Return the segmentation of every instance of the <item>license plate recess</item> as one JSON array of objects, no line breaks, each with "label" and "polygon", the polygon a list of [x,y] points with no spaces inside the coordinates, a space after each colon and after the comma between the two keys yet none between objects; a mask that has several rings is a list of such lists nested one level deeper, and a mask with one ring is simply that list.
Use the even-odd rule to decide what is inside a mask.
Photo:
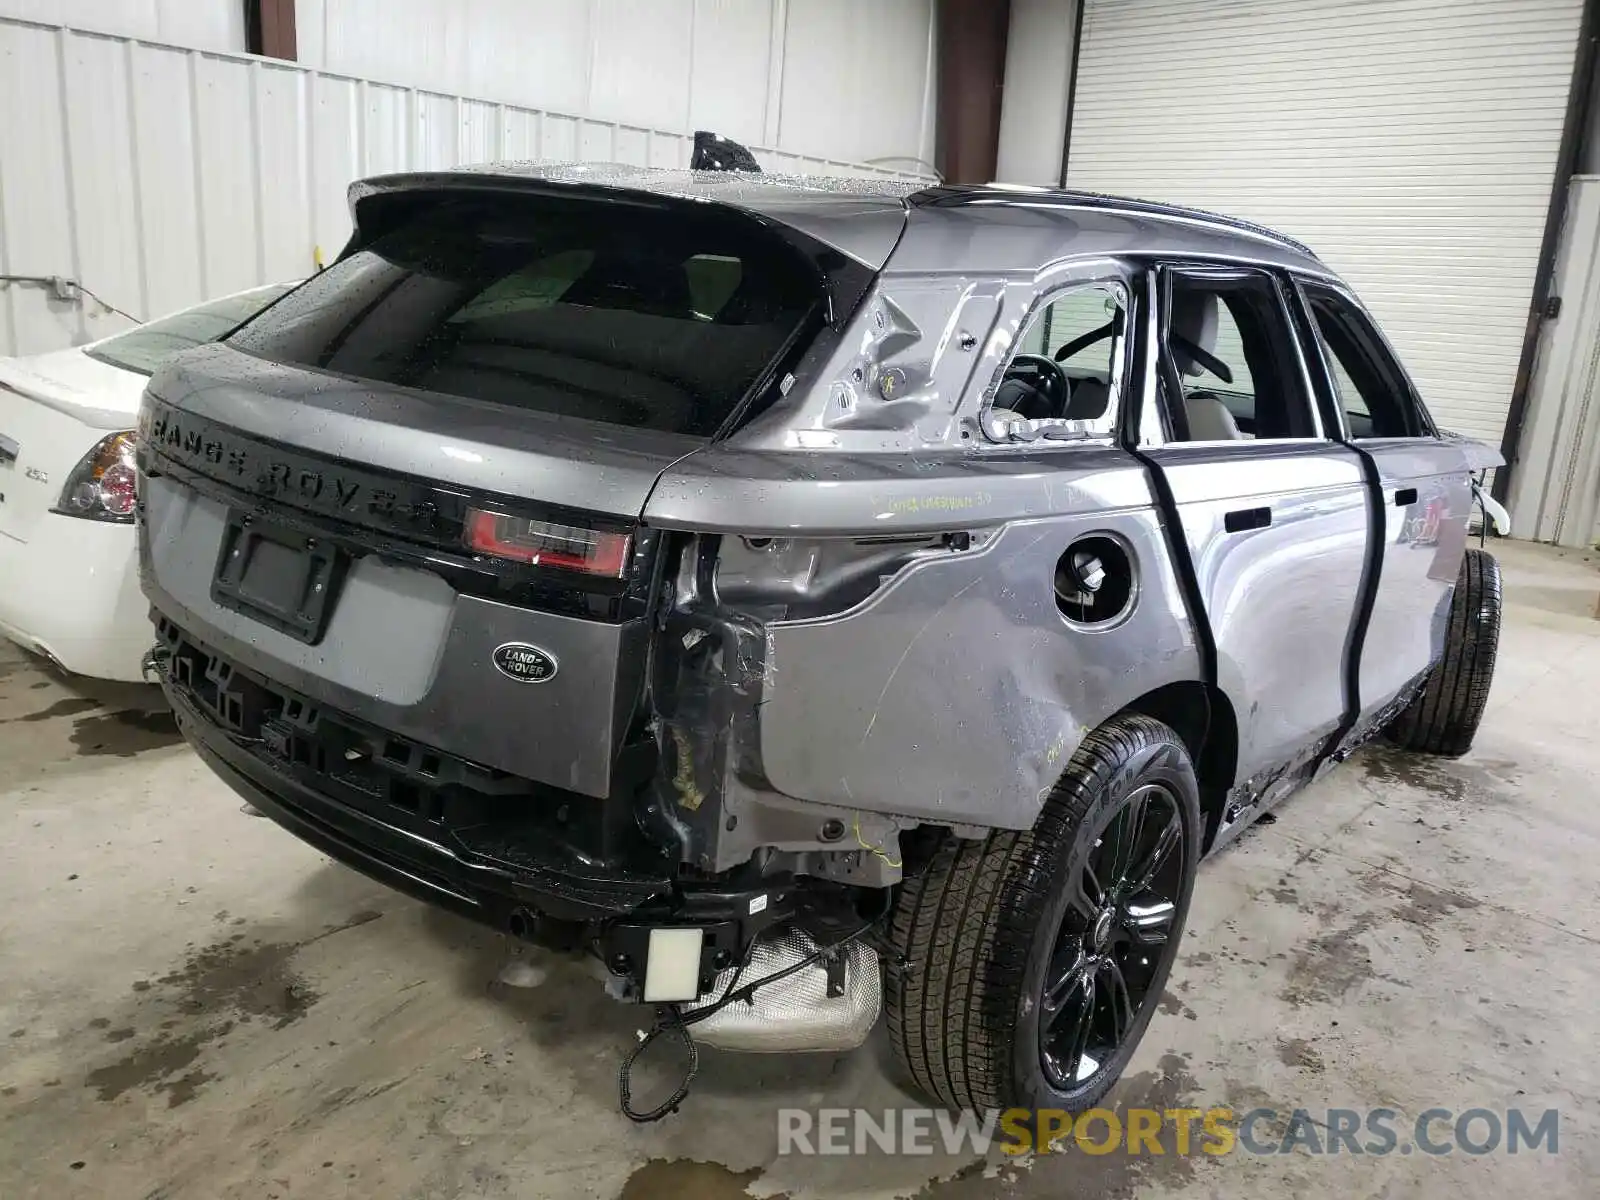
[{"label": "license plate recess", "polygon": [[223,536],[211,589],[212,600],[306,644],[315,644],[322,638],[348,564],[348,556],[340,549],[297,530],[250,515],[231,513]]}]

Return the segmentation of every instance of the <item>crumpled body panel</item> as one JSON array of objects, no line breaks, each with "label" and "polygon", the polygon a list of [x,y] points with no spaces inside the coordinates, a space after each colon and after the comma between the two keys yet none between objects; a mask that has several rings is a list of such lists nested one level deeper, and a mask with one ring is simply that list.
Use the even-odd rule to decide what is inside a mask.
[{"label": "crumpled body panel", "polygon": [[[1198,652],[1153,508],[1140,511],[1081,514],[1011,523],[971,551],[918,564],[864,605],[835,617],[770,626],[765,701],[760,710],[761,758],[767,776],[779,792],[813,801],[937,821],[1026,829],[1085,732],[1143,694],[1172,681],[1199,678]],[[1105,630],[1074,629],[1059,612],[1053,588],[1058,559],[1077,538],[1106,532],[1124,541],[1135,564],[1137,593],[1127,618]]]}]

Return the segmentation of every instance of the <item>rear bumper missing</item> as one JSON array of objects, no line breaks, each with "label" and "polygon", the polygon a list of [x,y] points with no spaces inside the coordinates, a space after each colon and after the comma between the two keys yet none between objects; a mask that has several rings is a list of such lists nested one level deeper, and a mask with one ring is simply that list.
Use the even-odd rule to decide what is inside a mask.
[{"label": "rear bumper missing", "polygon": [[185,736],[213,769],[261,810],[331,856],[398,888],[500,927],[519,906],[560,920],[594,921],[626,914],[673,890],[669,873],[573,848],[559,823],[569,809],[598,819],[604,806],[625,803],[575,796],[486,769],[321,706],[225,659],[168,620],[158,620],[163,688]]},{"label": "rear bumper missing", "polygon": [[527,908],[564,920],[598,920],[630,913],[648,900],[669,890],[668,881],[644,876],[613,877],[577,876],[529,857],[518,863],[498,862],[484,852],[450,845],[333,799],[265,762],[261,755],[235,741],[185,690],[168,682],[163,686],[182,733],[208,766],[253,805],[295,835],[339,861],[398,890],[504,930],[517,910]]},{"label": "rear bumper missing", "polygon": [[510,907],[493,902],[509,898],[509,888],[497,887],[477,888],[451,878],[458,873],[442,861],[449,853],[436,845],[419,857],[432,862],[412,862],[413,855],[402,852],[403,836],[393,828],[349,810],[340,810],[299,785],[252,769],[245,755],[208,728],[208,723],[184,696],[167,690],[181,732],[206,764],[247,801],[292,833],[324,853],[387,886],[492,925],[510,919]]},{"label": "rear bumper missing", "polygon": [[708,981],[744,954],[757,935],[794,914],[795,892],[791,876],[686,878],[662,855],[634,852],[603,859],[564,843],[561,813],[581,805],[608,806],[612,823],[628,815],[625,797],[603,801],[550,790],[394,737],[295,695],[221,657],[163,618],[159,622],[162,686],[185,737],[213,771],[260,811],[320,851],[388,886],[500,930],[535,937],[548,920],[566,927],[568,941],[576,926],[618,976],[621,996],[637,997],[652,928],[695,926],[703,931],[702,980]]}]

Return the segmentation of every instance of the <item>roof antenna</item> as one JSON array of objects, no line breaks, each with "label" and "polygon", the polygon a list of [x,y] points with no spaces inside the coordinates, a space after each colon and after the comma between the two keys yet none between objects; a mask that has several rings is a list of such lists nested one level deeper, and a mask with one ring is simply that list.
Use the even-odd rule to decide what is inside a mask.
[{"label": "roof antenna", "polygon": [[692,170],[761,172],[761,168],[751,151],[738,142],[722,138],[710,131],[701,130],[694,133],[694,146],[690,166]]}]

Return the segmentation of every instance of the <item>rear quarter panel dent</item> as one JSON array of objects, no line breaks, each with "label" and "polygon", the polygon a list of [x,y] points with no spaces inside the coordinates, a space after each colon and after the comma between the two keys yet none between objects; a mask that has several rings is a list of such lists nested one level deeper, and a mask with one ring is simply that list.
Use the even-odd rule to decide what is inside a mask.
[{"label": "rear quarter panel dent", "polygon": [[[1008,828],[1031,827],[1046,794],[1087,732],[1141,695],[1168,682],[1200,678],[1199,653],[1153,509],[1073,515],[1014,522],[970,554],[917,564],[867,604],[838,617],[771,626],[769,676],[759,724],[766,776],[779,791],[801,799],[928,820]],[[1068,626],[1056,606],[1052,585],[1057,558],[1076,537],[1101,530],[1120,535],[1134,551],[1141,591],[1133,612],[1116,627],[1094,633]]]}]

